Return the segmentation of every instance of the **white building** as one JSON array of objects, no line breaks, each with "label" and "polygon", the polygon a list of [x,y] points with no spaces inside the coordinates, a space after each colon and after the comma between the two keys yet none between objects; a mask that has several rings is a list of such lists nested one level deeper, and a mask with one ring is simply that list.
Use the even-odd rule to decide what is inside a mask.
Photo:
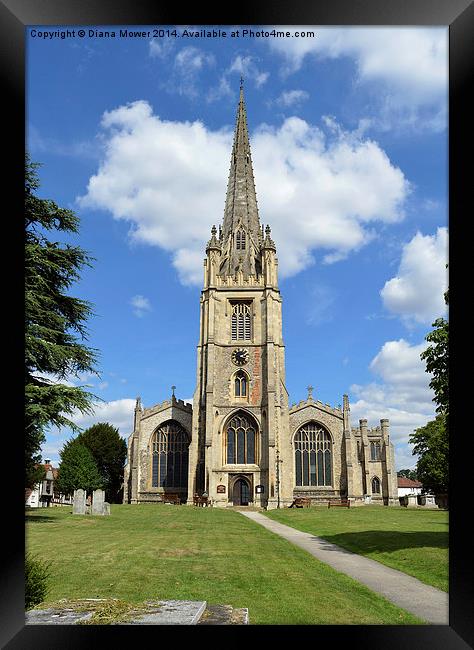
[{"label": "white building", "polygon": [[47,507],[51,505],[72,505],[72,496],[60,494],[54,491],[54,481],[57,475],[58,469],[52,466],[50,459],[45,459],[44,463],[45,475],[42,481],[38,482],[33,489],[27,489],[25,493],[25,506],[30,508]]},{"label": "white building", "polygon": [[398,477],[398,497],[410,495],[418,495],[422,494],[422,484],[418,481],[410,479],[403,477]]}]

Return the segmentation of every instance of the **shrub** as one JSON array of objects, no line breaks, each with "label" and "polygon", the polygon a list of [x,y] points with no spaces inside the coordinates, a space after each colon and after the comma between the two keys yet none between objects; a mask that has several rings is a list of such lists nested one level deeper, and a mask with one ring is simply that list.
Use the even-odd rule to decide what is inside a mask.
[{"label": "shrub", "polygon": [[42,560],[28,553],[25,558],[25,610],[31,609],[40,603],[43,602],[49,590],[50,570],[50,563]]}]

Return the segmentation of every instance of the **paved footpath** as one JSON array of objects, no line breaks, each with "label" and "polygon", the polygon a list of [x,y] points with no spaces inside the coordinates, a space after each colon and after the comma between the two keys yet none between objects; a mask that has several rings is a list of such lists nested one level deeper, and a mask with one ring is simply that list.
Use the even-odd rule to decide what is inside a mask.
[{"label": "paved footpath", "polygon": [[331,566],[338,571],[348,575],[384,597],[399,607],[404,609],[431,624],[448,625],[449,605],[449,597],[447,593],[425,584],[415,578],[370,559],[346,550],[311,534],[300,531],[275,521],[256,511],[240,511],[239,512],[259,524],[305,550],[321,561]]}]

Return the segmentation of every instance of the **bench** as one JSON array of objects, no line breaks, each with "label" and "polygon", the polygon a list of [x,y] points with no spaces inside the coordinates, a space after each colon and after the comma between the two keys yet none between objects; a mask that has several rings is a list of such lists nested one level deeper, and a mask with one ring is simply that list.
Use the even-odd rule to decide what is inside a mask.
[{"label": "bench", "polygon": [[338,500],[329,500],[328,503],[328,508],[335,507],[350,507],[350,501],[347,499],[342,499]]},{"label": "bench", "polygon": [[290,506],[287,507],[291,508],[296,507],[296,508],[309,507],[311,506],[311,498],[307,497],[296,497]]},{"label": "bench", "polygon": [[165,494],[167,493],[165,493],[162,498],[162,502],[165,503],[170,503],[177,504],[177,505],[181,504],[181,498],[179,494],[171,493]]},{"label": "bench", "polygon": [[200,496],[196,494],[193,497],[193,504],[194,506],[203,507],[207,507],[212,505],[212,500],[207,496]]}]

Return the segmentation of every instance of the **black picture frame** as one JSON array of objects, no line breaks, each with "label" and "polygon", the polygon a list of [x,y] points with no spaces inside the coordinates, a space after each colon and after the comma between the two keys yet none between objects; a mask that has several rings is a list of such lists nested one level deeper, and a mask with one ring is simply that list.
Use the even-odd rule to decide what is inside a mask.
[{"label": "black picture frame", "polygon": [[[464,305],[462,284],[472,266],[472,243],[462,230],[473,213],[471,191],[472,127],[467,118],[474,113],[470,91],[474,52],[474,7],[471,0],[337,0],[310,3],[306,0],[276,1],[271,3],[241,2],[233,6],[195,4],[187,8],[146,0],[0,0],[0,63],[4,88],[4,186],[12,207],[3,214],[9,226],[8,248],[23,256],[23,221],[16,216],[22,211],[24,183],[25,93],[25,30],[30,25],[225,25],[409,25],[449,27],[449,160],[450,288],[450,329],[454,318],[454,335],[450,340],[450,358],[470,364],[470,346],[464,345],[463,318],[456,319],[456,310]],[[4,521],[2,545],[3,554],[0,643],[10,650],[94,646],[114,642],[119,647],[136,642],[149,629],[135,626],[55,627],[24,625],[24,550],[23,451],[21,429],[23,406],[22,366],[23,352],[23,286],[21,273],[9,261],[4,278],[4,320],[12,331],[12,374],[8,373],[10,398],[4,401],[4,411],[12,416],[12,423],[5,427],[4,436],[10,440],[4,471],[8,477],[8,488],[3,497],[9,513]],[[450,537],[450,626],[319,626],[315,632],[310,625],[305,631],[320,642],[323,634],[335,645],[350,643],[351,648],[462,649],[474,646],[473,615],[472,537],[468,532],[472,507],[471,467],[468,463],[473,457],[472,435],[469,426],[470,402],[465,386],[470,378],[458,380],[450,373],[451,399],[450,430],[457,433],[450,436]],[[233,637],[255,639],[255,628],[243,626],[232,630]],[[199,643],[199,635],[216,631],[210,627],[193,628],[193,643]],[[190,631],[173,629],[173,634],[183,634]]]}]

